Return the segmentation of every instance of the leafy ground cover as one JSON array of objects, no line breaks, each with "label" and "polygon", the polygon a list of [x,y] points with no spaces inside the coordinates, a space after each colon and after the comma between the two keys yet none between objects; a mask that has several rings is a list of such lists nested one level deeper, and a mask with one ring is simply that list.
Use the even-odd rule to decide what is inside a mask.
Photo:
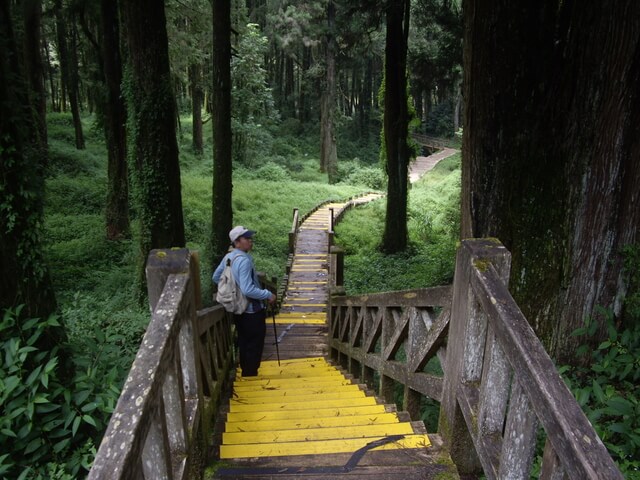
[{"label": "leafy ground cover", "polygon": [[408,203],[408,224],[410,247],[406,252],[393,255],[383,255],[379,249],[382,239],[386,206],[385,200],[381,200],[348,212],[336,228],[336,243],[345,248],[345,289],[349,295],[361,293],[420,288],[450,284],[453,277],[456,245],[459,237],[460,153],[440,161],[425,177],[411,187]]}]

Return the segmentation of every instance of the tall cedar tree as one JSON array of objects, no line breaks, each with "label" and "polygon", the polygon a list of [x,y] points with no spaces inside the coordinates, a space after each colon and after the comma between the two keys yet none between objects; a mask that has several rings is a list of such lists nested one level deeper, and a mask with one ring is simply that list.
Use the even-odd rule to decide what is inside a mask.
[{"label": "tall cedar tree", "polygon": [[28,82],[31,103],[36,113],[37,128],[33,130],[33,137],[40,150],[39,155],[45,167],[48,160],[48,149],[46,115],[46,95],[44,81],[44,69],[43,60],[40,50],[41,46],[42,6],[40,0],[29,0],[23,2],[24,28],[24,37],[23,42],[24,48],[25,70]]},{"label": "tall cedar tree", "polygon": [[335,133],[334,116],[336,97],[336,63],[335,18],[336,10],[333,0],[328,1],[326,11],[327,21],[324,46],[325,50],[325,74],[321,97],[321,126],[320,165],[320,171],[328,173],[329,182],[334,183],[337,179],[337,149]]},{"label": "tall cedar tree", "polygon": [[[0,175],[0,311],[24,303],[23,313],[29,317],[46,317],[56,309],[56,302],[49,274],[42,255],[41,232],[43,217],[44,167],[38,140],[34,138],[33,132],[38,129],[35,110],[31,106],[28,90],[28,83],[24,75],[24,66],[15,41],[9,0],[0,0],[0,83]],[[32,32],[24,32],[28,37]]]},{"label": "tall cedar tree", "polygon": [[169,63],[164,0],[141,0],[133,2],[121,2],[122,14],[128,49],[128,59],[124,89],[127,102],[128,158],[133,174],[134,194],[139,207],[141,260],[140,279],[144,283],[144,267],[149,250],[157,248],[184,247],[185,243],[178,149],[176,135],[175,99],[172,87]]},{"label": "tall cedar tree", "polygon": [[[513,254],[510,288],[522,310],[549,351],[562,362],[573,361],[580,338],[569,335],[589,317],[602,319],[597,307],[611,309],[617,319],[623,318],[623,300],[627,287],[620,250],[640,240],[640,40],[640,2],[629,0],[610,2],[526,2],[465,0],[464,95],[466,99],[463,152],[462,237],[498,237]],[[600,339],[605,335],[604,324],[600,331]]]},{"label": "tall cedar tree", "polygon": [[122,60],[120,52],[120,34],[118,12],[118,4],[116,0],[101,0],[101,25],[103,40],[102,55],[104,78],[106,89],[106,98],[104,112],[104,124],[108,155],[108,187],[106,213],[106,230],[108,239],[116,239],[129,236],[130,231],[129,212],[129,193],[128,172],[126,154],[126,109],[123,97],[121,93],[122,73]]},{"label": "tall cedar tree", "polygon": [[231,48],[230,37],[231,33],[230,4],[229,0],[213,0],[213,137],[213,152],[214,156],[213,167],[212,226],[212,240],[211,251],[213,263],[225,253],[229,242],[228,233],[232,226],[233,215],[232,204],[232,153],[231,108]]},{"label": "tall cedar tree", "polygon": [[85,144],[80,114],[80,104],[78,64],[76,56],[76,49],[75,32],[73,28],[70,34],[68,30],[67,19],[67,13],[63,8],[62,0],[54,0],[54,10],[56,22],[57,39],[63,89],[65,89],[68,97],[73,120],[75,135],[75,145],[77,149],[81,150],[85,148]]},{"label": "tall cedar tree", "polygon": [[407,98],[407,80],[406,69],[407,47],[410,13],[410,0],[388,0],[386,7],[385,85],[384,96],[384,115],[383,122],[388,180],[387,206],[382,248],[387,253],[396,253],[406,249],[408,240],[407,219],[408,168],[411,150],[407,142],[409,118]]},{"label": "tall cedar tree", "polygon": [[192,146],[195,153],[199,154],[203,154],[203,132],[202,109],[204,94],[201,82],[202,82],[202,65],[199,63],[194,63],[189,66],[189,84],[192,100]]}]

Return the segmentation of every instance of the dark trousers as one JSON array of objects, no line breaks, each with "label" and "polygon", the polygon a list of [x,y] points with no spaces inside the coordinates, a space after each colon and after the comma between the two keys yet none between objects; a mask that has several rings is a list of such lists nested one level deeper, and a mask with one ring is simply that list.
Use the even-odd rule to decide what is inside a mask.
[{"label": "dark trousers", "polygon": [[260,365],[264,345],[264,341],[266,330],[266,311],[263,309],[256,313],[244,313],[240,315],[235,315],[234,320],[238,336],[238,343],[240,362],[243,377],[250,376],[256,376]]}]

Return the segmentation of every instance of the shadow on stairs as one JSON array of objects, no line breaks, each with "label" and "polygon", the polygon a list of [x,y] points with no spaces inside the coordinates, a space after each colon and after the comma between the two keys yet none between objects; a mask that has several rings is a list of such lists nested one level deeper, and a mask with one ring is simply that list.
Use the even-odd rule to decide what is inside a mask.
[{"label": "shadow on stairs", "polygon": [[229,401],[218,417],[219,431],[215,431],[216,465],[205,478],[236,479],[289,479],[296,478],[319,479],[345,478],[356,479],[432,479],[459,478],[447,452],[443,448],[438,435],[427,435],[423,422],[411,422],[406,412],[397,412],[395,406],[382,404],[371,392],[322,358],[317,357],[288,360],[263,362],[259,376],[248,379],[238,376],[235,380]]},{"label": "shadow on stairs", "polygon": [[[214,465],[204,477],[208,479],[371,479],[458,479],[457,471],[438,435],[428,435],[422,421],[411,421],[407,412],[397,412],[395,405],[385,405],[364,385],[357,384],[351,376],[327,362],[327,326],[326,322],[328,267],[328,247],[327,232],[330,222],[330,209],[340,213],[345,207],[345,203],[329,203],[318,209],[300,225],[287,287],[280,312],[268,320],[263,360],[257,377],[241,377],[238,371],[227,402],[219,412],[214,435]],[[360,200],[364,202],[380,197],[371,195]],[[279,361],[274,338],[278,337]]]}]

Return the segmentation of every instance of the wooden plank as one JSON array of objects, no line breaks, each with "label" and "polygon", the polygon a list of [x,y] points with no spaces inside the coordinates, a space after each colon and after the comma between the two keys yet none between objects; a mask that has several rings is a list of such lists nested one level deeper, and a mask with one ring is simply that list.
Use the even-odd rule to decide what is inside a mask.
[{"label": "wooden plank", "polygon": [[[440,463],[435,459],[440,458],[446,459],[448,454],[439,435],[431,434],[429,438],[431,444],[429,448],[404,450],[400,456],[397,451],[389,450],[368,450],[358,463],[358,467],[377,466],[388,466],[427,465],[431,463]],[[343,466],[352,458],[353,452],[316,455],[287,455],[271,458],[267,457],[253,458],[239,458],[233,460],[232,465],[239,468],[246,467],[266,468],[270,467],[287,468],[323,466]],[[405,480],[413,480],[412,477]]]},{"label": "wooden plank", "polygon": [[[385,437],[368,437],[364,438],[317,441],[306,441],[245,445],[220,445],[220,458],[274,457],[294,454],[300,455],[351,452],[363,447],[371,442],[383,439]],[[389,443],[376,448],[382,450],[424,448],[430,445],[427,435],[407,435],[396,442]]]},{"label": "wooden plank", "polygon": [[490,267],[481,271],[475,268],[471,284],[487,313],[502,348],[531,402],[532,406],[541,422],[566,470],[577,478],[592,478],[623,479],[622,475],[608,453],[605,447],[558,373],[553,363],[515,302],[493,268]]},{"label": "wooden plank", "polygon": [[402,423],[390,423],[384,424],[335,426],[331,428],[316,428],[268,431],[264,432],[225,432],[222,437],[224,445],[249,445],[265,443],[303,442],[323,440],[351,439],[365,437],[400,435],[408,435],[414,433],[410,423],[404,422]]},{"label": "wooden plank", "polygon": [[297,419],[310,418],[339,417],[353,415],[372,415],[388,413],[385,405],[379,404],[373,404],[369,405],[354,405],[331,407],[326,406],[317,408],[313,411],[307,410],[273,411],[265,412],[229,412],[227,415],[227,421],[235,422],[242,421],[272,421],[284,419]]},{"label": "wooden plank", "polygon": [[330,428],[343,426],[364,425],[374,425],[394,423],[399,423],[399,418],[397,413],[378,413],[377,414],[361,415],[348,415],[325,417],[313,417],[301,419],[285,419],[269,421],[264,420],[260,421],[241,421],[233,422],[229,421],[225,422],[225,432],[249,432],[266,431],[320,428]]},{"label": "wooden plank", "polygon": [[265,388],[241,390],[234,390],[234,394],[240,395],[242,399],[254,399],[257,401],[268,398],[272,399],[286,397],[287,399],[304,396],[313,395],[322,395],[325,399],[324,395],[346,393],[356,393],[363,394],[363,392],[358,384],[347,383],[346,385],[342,382],[339,383],[333,382],[324,385],[310,384],[288,388],[278,387],[269,389]]},{"label": "wooden plank", "polygon": [[277,396],[269,395],[271,396],[248,396],[244,394],[240,397],[230,399],[230,405],[233,411],[234,405],[260,405],[269,410],[272,404],[280,404],[285,403],[288,405],[294,403],[303,403],[307,404],[318,401],[321,396],[321,401],[346,400],[353,400],[366,397],[363,391],[356,387],[356,390],[348,390],[346,391],[342,388],[338,390],[328,391],[322,389],[305,394],[297,394],[297,392],[285,392]]},{"label": "wooden plank", "polygon": [[230,412],[257,412],[280,411],[289,411],[309,409],[316,409],[332,407],[363,406],[376,404],[376,400],[371,397],[363,397],[361,398],[337,399],[325,400],[319,399],[315,401],[296,403],[290,403],[284,402],[276,403],[272,403],[264,405],[242,404],[230,403]]}]

